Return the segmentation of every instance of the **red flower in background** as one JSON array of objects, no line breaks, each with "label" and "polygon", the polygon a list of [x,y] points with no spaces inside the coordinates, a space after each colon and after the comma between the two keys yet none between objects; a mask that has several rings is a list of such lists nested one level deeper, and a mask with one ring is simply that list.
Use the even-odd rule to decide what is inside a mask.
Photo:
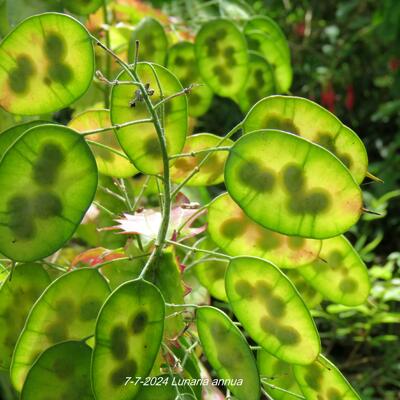
[{"label": "red flower in background", "polygon": [[345,102],[345,107],[346,105],[347,110],[352,111],[354,107],[355,101],[355,94],[353,85],[349,84],[347,87]]},{"label": "red flower in background", "polygon": [[395,72],[399,69],[400,65],[400,59],[395,57],[393,57],[389,59],[388,64],[389,69],[393,72]]},{"label": "red flower in background", "polygon": [[336,94],[331,83],[332,82],[328,82],[323,89],[321,93],[321,101],[322,105],[326,107],[329,111],[334,112],[335,110],[335,100]]}]

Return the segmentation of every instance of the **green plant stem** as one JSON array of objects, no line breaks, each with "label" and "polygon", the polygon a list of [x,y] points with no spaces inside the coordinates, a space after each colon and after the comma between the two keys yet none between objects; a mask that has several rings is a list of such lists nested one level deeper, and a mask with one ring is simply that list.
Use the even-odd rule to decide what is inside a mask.
[{"label": "green plant stem", "polygon": [[208,203],[198,208],[195,213],[194,213],[188,218],[184,221],[182,223],[178,228],[177,230],[177,234],[179,235],[181,231],[186,225],[192,221],[194,221],[194,219],[206,209],[208,208],[211,203],[211,202]]},{"label": "green plant stem", "polygon": [[[184,88],[180,91],[172,94],[161,100],[153,106],[156,109],[170,100],[177,97],[184,95],[188,95],[195,86],[193,84],[186,88]],[[202,86],[200,85],[195,85],[198,86]]]},{"label": "green plant stem", "polygon": [[178,304],[166,303],[164,304],[168,307],[175,307],[173,308],[180,307],[178,308],[183,307],[183,308],[186,307],[198,308],[202,307],[200,305],[192,304]]},{"label": "green plant stem", "polygon": [[136,256],[129,257],[131,256],[117,258],[103,262],[94,266],[93,268],[98,269],[110,264],[120,261],[130,261],[146,257],[150,255],[150,253],[145,253],[147,254],[143,254]]},{"label": "green plant stem", "polygon": [[170,244],[173,245],[183,248],[187,250],[200,252],[212,255],[217,257],[229,259],[228,260],[234,258],[225,254],[220,253],[208,250],[196,248],[182,244],[178,242],[170,240],[165,240],[165,242]]},{"label": "green plant stem", "polygon": [[87,140],[86,140],[88,144],[99,147],[106,150],[111,152],[129,161],[129,159],[126,154],[123,153],[111,147],[95,141]]},{"label": "green plant stem", "polygon": [[[111,46],[110,34],[109,29],[110,23],[108,13],[107,4],[107,0],[103,0],[102,3],[103,17],[104,23],[106,26],[106,34],[105,38],[106,42],[106,45],[109,49]],[[106,89],[104,93],[104,100],[105,108],[108,109],[110,104],[110,91],[108,87],[106,87]],[[110,57],[106,57],[106,72],[107,78],[110,78],[111,73],[112,61]]]},{"label": "green plant stem", "polygon": [[262,383],[270,387],[271,389],[276,390],[282,392],[299,399],[305,400],[307,399],[303,396],[287,390],[274,385],[269,383],[264,380],[266,379],[262,379]]},{"label": "green plant stem", "polygon": [[[200,171],[200,169],[213,153],[214,152],[209,152],[200,162],[186,178],[174,189],[171,195],[172,200],[179,192],[180,192],[181,188],[187,184],[192,178],[195,175]],[[232,136],[239,130],[240,130],[242,126],[242,122],[241,122],[234,127],[219,141],[215,147],[217,148],[224,143],[224,141],[231,137]]]},{"label": "green plant stem", "polygon": [[223,146],[219,147],[212,147],[205,149],[195,151],[184,153],[173,155],[172,154],[169,158],[170,160],[178,158],[189,157],[194,157],[199,154],[212,152],[221,151],[228,151],[230,150],[230,146]]},{"label": "green plant stem", "polygon": [[135,200],[134,204],[133,205],[133,211],[135,212],[138,207],[139,204],[142,197],[148,186],[150,178],[150,176],[147,176],[138,195]]},{"label": "green plant stem", "polygon": [[121,124],[117,124],[113,125],[113,126],[100,128],[88,131],[81,132],[81,135],[85,136],[92,135],[109,131],[122,129],[122,128],[138,124],[145,123],[149,123],[153,121],[150,117],[146,119],[136,120],[126,122]]},{"label": "green plant stem", "polygon": [[125,203],[125,201],[124,197],[121,196],[108,188],[101,185],[97,185],[99,186],[97,187],[105,193],[108,194],[113,197],[119,200],[124,203]]},{"label": "green plant stem", "polygon": [[97,201],[93,201],[94,206],[95,205],[108,214],[112,217],[115,218],[116,216],[116,214],[115,214],[110,210],[104,206],[102,205]]}]

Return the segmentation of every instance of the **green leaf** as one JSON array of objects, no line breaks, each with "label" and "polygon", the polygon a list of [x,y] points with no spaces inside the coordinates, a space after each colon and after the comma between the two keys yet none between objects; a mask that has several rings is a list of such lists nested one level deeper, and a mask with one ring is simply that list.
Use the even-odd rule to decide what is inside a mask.
[{"label": "green leaf", "polygon": [[143,61],[150,62],[163,65],[166,60],[168,45],[168,40],[163,27],[158,20],[151,17],[144,17],[136,27],[131,36],[128,57],[128,58],[132,64],[134,61],[136,45],[136,41],[139,41],[139,59]]},{"label": "green leaf", "polygon": [[67,341],[57,344],[49,348],[42,353],[29,371],[21,395],[21,400],[64,399],[95,400],[91,391],[90,374],[90,364],[92,351],[90,347],[81,341]]},{"label": "green leaf", "polygon": [[104,0],[62,0],[62,3],[65,8],[69,11],[75,14],[80,15],[87,15],[93,13],[102,6]]},{"label": "green leaf", "polygon": [[364,178],[367,171],[368,159],[365,146],[356,133],[346,126],[334,115],[316,103],[303,98],[290,96],[270,96],[257,103],[248,113],[243,123],[243,130],[245,134],[260,129],[276,129],[283,130],[298,135],[322,146],[337,156],[349,169],[357,183],[360,183]]},{"label": "green leaf", "polygon": [[9,274],[5,279],[0,288],[0,369],[9,369],[13,351],[19,335],[23,328],[30,309],[42,292],[50,282],[48,274],[40,264],[28,263],[30,264],[18,264],[12,272],[12,279]]},{"label": "green leaf", "polygon": [[238,257],[231,260],[225,276],[226,293],[230,304],[234,313],[252,339],[270,353],[288,363],[301,364],[308,364],[314,361],[320,352],[320,340],[316,327],[308,309],[294,286],[282,272],[272,264],[261,259],[250,257]]},{"label": "green leaf", "polygon": [[[158,138],[153,124],[146,122],[117,129],[117,137],[122,148],[133,162],[137,169],[146,174],[156,174],[163,170],[162,156]],[[169,154],[178,154],[184,146],[188,125],[186,96],[178,96],[167,101],[159,110],[163,121]],[[113,87],[111,94],[111,120],[114,125],[136,120],[151,118],[143,101],[136,101],[134,108],[130,105],[135,96],[136,85],[118,85]],[[150,88],[155,91],[152,97],[153,104],[161,99],[182,91],[182,86],[174,75],[162,66],[145,63],[138,63],[137,72],[142,82],[150,83]],[[123,71],[116,79],[125,81],[130,79],[130,75]],[[160,87],[157,83],[156,77],[157,75]]]},{"label": "green leaf", "polygon": [[260,130],[249,133],[238,140],[232,147],[225,166],[225,184],[229,193],[249,217],[265,227],[284,234],[319,239],[329,238],[341,234],[357,222],[362,212],[362,199],[361,190],[347,168],[330,152],[298,136],[278,130]]},{"label": "green leaf", "polygon": [[[105,175],[120,178],[127,178],[139,173],[129,160],[119,155],[99,146],[91,144],[90,147],[95,156],[99,172]],[[109,110],[102,109],[100,110],[88,110],[83,112],[72,119],[68,124],[69,127],[81,133],[87,131],[110,127],[111,125]],[[119,152],[123,152],[116,137],[115,130],[111,129],[105,132],[102,132],[88,136],[89,140],[110,147]]]},{"label": "green leaf", "polygon": [[27,131],[5,154],[0,165],[0,185],[3,191],[0,201],[0,251],[8,257],[17,261],[34,261],[50,255],[60,248],[74,233],[91,203],[97,187],[97,170],[95,160],[83,137],[71,129],[61,126],[48,124],[34,127]]},{"label": "green leaf", "polygon": [[56,111],[69,105],[83,95],[88,89],[92,81],[94,70],[94,52],[91,39],[85,27],[73,18],[64,14],[52,13],[44,13],[26,19],[4,38],[0,45],[0,106],[11,113],[26,115],[44,114]]},{"label": "green leaf", "polygon": [[63,275],[54,281],[43,293],[33,307],[29,315],[23,330],[18,340],[13,356],[10,373],[12,382],[15,388],[20,391],[30,368],[34,363],[40,353],[54,344],[67,340],[77,340],[82,339],[94,333],[96,319],[99,311],[110,290],[106,282],[97,270],[91,269],[78,269]]},{"label": "green leaf", "polygon": [[246,112],[259,100],[274,93],[275,91],[275,82],[273,69],[266,59],[257,53],[249,50],[249,70],[248,77],[244,86],[235,97],[242,111]]},{"label": "green leaf", "polygon": [[313,261],[310,265],[302,267],[298,271],[307,281],[312,286],[326,298],[334,302],[348,306],[355,306],[363,304],[367,299],[370,289],[370,285],[368,271],[364,263],[356,251],[344,236],[339,236],[329,239],[323,240],[320,254],[318,260]]},{"label": "green leaf", "polygon": [[211,89],[206,85],[204,85],[199,73],[196,62],[194,44],[186,41],[182,41],[175,44],[169,49],[168,56],[167,67],[180,81],[184,87],[188,87],[192,84],[200,84],[201,86],[194,88],[188,97],[189,114],[194,117],[198,117],[206,113],[212,103],[213,93]]},{"label": "green leaf", "polygon": [[255,360],[245,338],[241,332],[233,323],[228,316],[217,308],[205,306],[197,309],[196,316],[196,322],[200,341],[206,356],[211,365],[215,370],[217,375],[222,379],[231,380],[231,384],[226,385],[232,392],[238,400],[258,400],[260,397],[260,385],[259,376]]},{"label": "green leaf", "polygon": [[[226,159],[228,155],[228,151],[215,151],[201,167],[199,171],[185,186],[208,186],[217,184],[223,182],[224,176],[224,167]],[[189,153],[214,147],[226,146],[230,146],[234,143],[229,139],[225,140],[223,144],[217,146],[221,140],[219,136],[207,133],[201,133],[189,136],[181,153]],[[180,183],[195,169],[208,153],[204,152],[194,156],[182,157],[177,159],[171,169],[171,177],[173,182]]]},{"label": "green leaf", "polygon": [[264,258],[276,264],[281,268],[294,268],[308,264],[317,258],[322,244],[320,240],[309,239],[293,236],[286,236],[264,228],[249,218],[237,204],[232,199],[228,193],[224,193],[213,200],[208,209],[208,232],[215,243],[224,251],[228,254],[234,256],[246,255]]},{"label": "green leaf", "polygon": [[232,21],[224,19],[213,19],[212,21],[205,23],[197,34],[195,41],[195,48],[197,63],[201,77],[216,94],[227,97],[232,96],[239,92],[246,82],[249,67],[248,62],[248,56],[246,40],[243,35]]},{"label": "green leaf", "polygon": [[318,396],[326,396],[327,399],[332,400],[361,400],[361,399],[345,378],[335,366],[328,360],[324,356],[320,355],[314,363],[308,366],[293,365],[293,371],[298,384],[306,399],[307,400],[313,400],[318,398]]},{"label": "green leaf", "polygon": [[257,353],[257,363],[260,375],[262,376],[262,382],[270,383],[271,386],[265,384],[263,386],[267,393],[272,396],[274,400],[294,400],[295,398],[292,394],[286,393],[278,389],[274,389],[272,386],[277,386],[277,387],[298,395],[302,394],[295,380],[291,365],[273,356],[264,350],[259,350]]},{"label": "green leaf", "polygon": [[164,327],[165,305],[160,291],[151,283],[141,280],[128,281],[116,289],[109,297],[102,308],[97,321],[95,337],[95,344],[92,362],[92,384],[94,393],[97,400],[120,400],[133,399],[140,389],[139,385],[131,384],[125,387],[126,377],[146,377],[151,370],[160,348]]}]

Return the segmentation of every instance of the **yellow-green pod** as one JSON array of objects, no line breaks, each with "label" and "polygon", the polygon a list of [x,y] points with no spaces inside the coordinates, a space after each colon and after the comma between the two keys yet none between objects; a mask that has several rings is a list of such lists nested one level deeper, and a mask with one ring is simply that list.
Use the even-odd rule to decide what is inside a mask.
[{"label": "yellow-green pod", "polygon": [[87,15],[93,13],[101,7],[103,3],[103,0],[62,0],[62,3],[65,8],[69,11],[75,14],[80,15]]},{"label": "yellow-green pod", "polygon": [[67,341],[56,344],[44,351],[38,358],[29,371],[21,393],[20,400],[40,400],[55,399],[59,400],[63,399],[76,400],[95,400],[91,390],[90,373],[90,365],[92,350],[88,345],[81,341]]},{"label": "yellow-green pod", "polygon": [[25,325],[16,345],[13,355],[10,372],[12,383],[19,392],[22,387],[28,372],[40,353],[54,344],[67,340],[80,340],[94,333],[96,318],[103,303],[110,292],[109,286],[99,272],[94,269],[79,269],[65,274],[54,281],[43,293],[32,308]]},{"label": "yellow-green pod", "polygon": [[168,47],[168,41],[167,36],[163,27],[159,21],[151,17],[144,17],[133,31],[130,42],[128,57],[132,64],[134,61],[136,46],[136,41],[139,41],[139,60],[141,61],[150,62],[163,65],[165,63]]},{"label": "yellow-green pod", "polygon": [[[137,169],[146,174],[157,174],[163,170],[162,155],[158,137],[153,123],[146,122],[117,129],[117,137],[123,150],[133,162]],[[163,105],[158,108],[159,114],[163,123],[169,154],[177,154],[181,152],[185,142],[188,127],[187,104],[186,96],[178,96],[169,100]],[[111,120],[113,124],[121,124],[131,121],[151,118],[144,101],[137,100],[135,92],[138,88],[133,85],[115,85],[111,93]],[[146,83],[154,92],[151,99],[155,105],[161,98],[165,98],[182,90],[182,86],[174,75],[160,65],[144,63],[138,63],[137,72],[142,82]],[[130,75],[123,71],[116,79],[125,81],[130,79]],[[156,74],[160,85],[156,81]],[[160,94],[160,86],[162,91]]]},{"label": "yellow-green pod", "polygon": [[286,58],[290,61],[290,51],[287,39],[279,26],[275,21],[270,18],[266,16],[255,16],[250,19],[246,22],[244,30],[247,31],[260,31],[267,35],[271,40],[275,42],[282,51]]},{"label": "yellow-green pod", "polygon": [[151,370],[160,348],[163,334],[165,311],[165,303],[159,290],[151,283],[141,280],[134,280],[121,285],[109,296],[101,310],[96,324],[95,341],[92,360],[91,373],[93,390],[97,400],[126,400],[135,398],[140,389],[140,384],[125,384],[128,377],[146,377]]},{"label": "yellow-green pod", "polygon": [[335,365],[323,356],[321,354],[313,364],[307,366],[293,365],[293,371],[297,382],[306,400],[362,400],[359,396]]},{"label": "yellow-green pod", "polygon": [[293,78],[293,71],[290,63],[290,59],[286,58],[285,50],[280,47],[279,44],[270,37],[261,31],[248,29],[245,28],[244,32],[247,40],[249,49],[256,52],[265,58],[273,68],[275,81],[276,90],[280,93],[285,93],[290,89]]},{"label": "yellow-green pod", "polygon": [[225,167],[225,184],[230,195],[250,218],[267,228],[284,234],[317,239],[323,239],[339,235],[347,230],[358,221],[362,212],[362,192],[350,172],[334,155],[322,147],[296,135],[276,130],[258,130],[243,136],[231,148]]},{"label": "yellow-green pod", "polygon": [[225,276],[225,286],[228,299],[234,313],[252,339],[270,353],[284,361],[295,364],[310,364],[316,359],[320,351],[320,339],[314,322],[303,300],[289,279],[277,268],[272,264],[261,259],[252,257],[237,257],[231,260]]},{"label": "yellow-green pod", "polygon": [[[257,353],[257,363],[262,382],[265,390],[274,400],[294,400],[295,398],[291,392],[301,397],[302,393],[295,379],[291,365],[273,356],[264,350],[259,350]],[[291,393],[288,393],[274,388],[274,386],[281,388]]]},{"label": "yellow-green pod", "polygon": [[[99,172],[105,175],[120,178],[128,178],[138,173],[137,170],[130,161],[123,157],[100,146],[103,145],[107,146],[119,152],[123,152],[116,137],[115,130],[111,129],[108,131],[99,133],[88,136],[89,140],[97,143],[100,145],[90,144],[90,148],[95,156]],[[102,109],[100,110],[88,110],[83,112],[72,119],[68,124],[69,127],[81,133],[88,131],[109,127],[111,126],[109,110]]]},{"label": "yellow-green pod", "polygon": [[201,77],[216,94],[227,97],[233,96],[241,90],[245,83],[247,78],[249,66],[247,44],[245,38],[241,32],[232,21],[224,19],[213,19],[202,26],[195,39],[195,48],[197,63]]},{"label": "yellow-green pod", "polygon": [[0,201],[0,251],[11,259],[24,262],[37,260],[53,254],[72,236],[93,200],[97,186],[98,173],[95,160],[84,138],[73,130],[63,126],[47,124],[34,127],[25,132],[5,154],[0,165],[0,186],[3,191]]},{"label": "yellow-green pod", "polygon": [[197,309],[196,316],[196,321],[198,333],[203,350],[209,362],[220,378],[226,380],[226,385],[238,400],[259,400],[260,396],[260,384],[259,375],[254,357],[246,340],[242,333],[226,314],[218,309],[213,307],[206,306]]},{"label": "yellow-green pod", "polygon": [[188,97],[189,115],[196,117],[200,116],[207,112],[211,104],[213,96],[212,90],[206,85],[204,85],[197,68],[194,44],[186,41],[182,41],[175,44],[169,49],[167,67],[180,81],[184,87],[188,87],[192,84],[198,84],[202,86],[195,86]]},{"label": "yellow-green pod", "polygon": [[0,106],[9,112],[16,114],[31,115],[49,113],[64,108],[83,95],[91,84],[94,72],[94,52],[91,38],[85,27],[75,19],[65,14],[51,13],[45,13],[27,18],[5,37],[0,45]]},{"label": "yellow-green pod", "polygon": [[237,94],[235,97],[242,111],[246,112],[259,100],[274,93],[275,91],[275,86],[274,73],[272,67],[264,57],[255,52],[251,51],[249,53],[249,72],[247,80],[243,88]]},{"label": "yellow-green pod", "polygon": [[349,306],[356,306],[364,303],[367,299],[370,289],[370,282],[367,268],[359,255],[349,242],[344,236],[339,236],[329,239],[323,240],[319,259],[315,260],[309,265],[303,267],[298,270],[305,280],[327,299],[333,302]]},{"label": "yellow-green pod", "polygon": [[8,370],[10,366],[13,351],[19,335],[23,328],[30,309],[42,292],[51,282],[47,273],[40,264],[29,263],[27,264],[18,264],[12,272],[11,280],[9,274],[1,284],[0,291],[0,369]]},{"label": "yellow-green pod", "polygon": [[[208,158],[206,162],[200,167],[199,171],[187,184],[187,186],[208,186],[217,184],[223,182],[224,176],[224,167],[226,159],[228,155],[228,151],[215,151]],[[215,147],[230,146],[234,143],[229,139],[225,140],[222,144],[218,146],[221,140],[219,136],[207,133],[200,133],[188,137],[181,153],[188,153],[195,152]],[[171,177],[173,182],[180,183],[196,168],[203,159],[207,156],[208,152],[204,152],[193,156],[179,157],[171,168]]]},{"label": "yellow-green pod", "polygon": [[[143,385],[139,393],[135,398],[135,400],[178,400],[196,400],[197,398],[192,387],[183,380],[186,378],[183,378],[178,375],[158,375],[160,376],[149,377],[147,386]],[[177,396],[179,391],[179,397]]]},{"label": "yellow-green pod", "polygon": [[228,254],[234,256],[246,255],[260,257],[270,261],[282,268],[294,268],[308,264],[317,258],[321,248],[321,240],[307,239],[299,237],[283,235],[265,228],[250,219],[236,203],[232,199],[227,192],[215,198],[208,208],[208,232],[215,243],[224,251]]},{"label": "yellow-green pod", "polygon": [[12,126],[12,127],[7,129],[0,133],[0,161],[6,152],[12,145],[15,142],[29,129],[38,125],[45,124],[49,122],[43,121],[38,120],[36,121],[31,121]]},{"label": "yellow-green pod", "polygon": [[294,269],[285,271],[286,275],[299,292],[305,303],[309,309],[312,309],[319,305],[323,299],[323,297],[319,291],[318,291],[306,281],[300,273],[300,269]]},{"label": "yellow-green pod", "polygon": [[359,183],[363,180],[367,172],[368,160],[367,152],[363,143],[356,133],[346,126],[333,114],[316,103],[304,98],[289,96],[270,96],[258,102],[248,113],[243,123],[243,132],[248,133],[260,129],[277,129],[289,132],[303,137],[322,146],[337,156],[350,170],[355,180]]},{"label": "yellow-green pod", "polygon": [[[196,264],[193,268],[196,276],[201,284],[205,287],[212,296],[219,300],[227,301],[225,290],[225,284],[224,279],[226,270],[228,265],[226,260],[216,260],[213,256],[198,252],[196,252],[194,259]],[[218,245],[209,237],[207,237],[196,247],[203,250],[218,251],[219,249]],[[204,262],[200,260],[204,258]]]}]

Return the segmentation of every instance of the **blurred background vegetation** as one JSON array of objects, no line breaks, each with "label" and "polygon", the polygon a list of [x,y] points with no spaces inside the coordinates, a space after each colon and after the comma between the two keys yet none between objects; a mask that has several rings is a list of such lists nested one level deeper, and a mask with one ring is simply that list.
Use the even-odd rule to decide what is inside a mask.
[{"label": "blurred background vegetation", "polygon": [[[351,232],[349,237],[369,267],[372,284],[371,298],[368,304],[354,308],[324,303],[314,313],[328,354],[359,391],[364,400],[400,400],[400,200],[400,0],[248,0],[214,0],[208,1],[190,0],[152,1],[122,0],[117,2],[128,12],[133,25],[143,16],[150,12],[171,28],[182,20],[193,32],[200,23],[213,17],[223,15],[240,20],[256,14],[267,15],[276,20],[287,36],[291,50],[294,79],[290,94],[304,97],[315,101],[332,111],[345,123],[356,131],[366,145],[370,159],[370,172],[384,180],[384,184],[374,183],[363,185],[366,207],[381,215],[365,214],[361,221]],[[210,110],[196,122],[194,130],[224,134],[242,118],[241,111],[234,102],[216,96]],[[43,0],[0,0],[0,34],[4,35],[13,25],[24,17],[43,11],[58,10],[59,1]],[[51,116],[55,121],[67,122],[73,110],[68,109]],[[0,130],[15,122],[0,111]],[[90,102],[87,95],[83,101]],[[95,18],[88,24],[97,22]]]}]

